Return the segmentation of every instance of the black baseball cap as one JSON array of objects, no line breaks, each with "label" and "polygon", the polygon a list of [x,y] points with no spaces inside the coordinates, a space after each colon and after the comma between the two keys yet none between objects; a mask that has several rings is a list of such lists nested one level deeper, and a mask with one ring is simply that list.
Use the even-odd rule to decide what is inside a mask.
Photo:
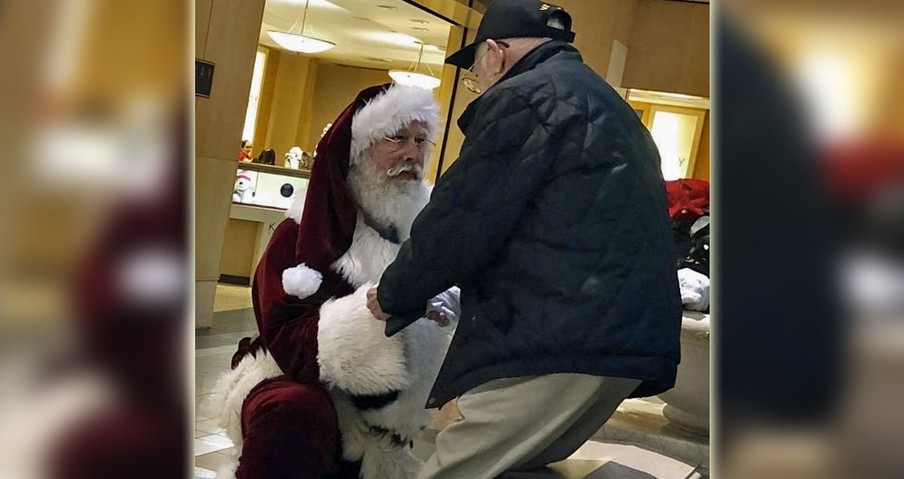
[{"label": "black baseball cap", "polygon": [[[447,58],[445,62],[462,68],[469,68],[474,62],[475,51],[478,45],[489,39],[498,39],[528,37],[537,38],[550,38],[573,42],[575,35],[571,30],[572,19],[570,15],[561,7],[539,0],[496,0],[486,11],[479,25],[475,41],[459,50]],[[554,17],[562,22],[564,29],[548,26],[548,21]]]}]

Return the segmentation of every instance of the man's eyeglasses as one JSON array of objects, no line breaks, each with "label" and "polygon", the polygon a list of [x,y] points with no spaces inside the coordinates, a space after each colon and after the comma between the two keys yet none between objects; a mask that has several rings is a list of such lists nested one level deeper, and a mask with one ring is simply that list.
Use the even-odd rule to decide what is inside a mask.
[{"label": "man's eyeglasses", "polygon": [[392,137],[386,137],[382,138],[388,143],[386,143],[391,152],[398,152],[410,144],[423,151],[434,145],[435,147],[435,143],[425,138],[409,138],[402,136],[394,136]]},{"label": "man's eyeglasses", "polygon": [[[468,90],[476,94],[480,94],[482,91],[477,80],[477,76],[473,71],[474,68],[484,55],[490,51],[488,47],[479,57],[477,57],[471,67],[466,70],[462,77],[462,81]],[[494,40],[496,44],[504,48],[508,48],[511,46],[507,43],[502,41]]]}]

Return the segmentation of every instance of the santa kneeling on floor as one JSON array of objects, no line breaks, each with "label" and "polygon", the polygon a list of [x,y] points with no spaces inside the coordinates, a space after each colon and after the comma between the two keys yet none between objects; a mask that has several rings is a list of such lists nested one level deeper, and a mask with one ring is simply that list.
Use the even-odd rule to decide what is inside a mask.
[{"label": "santa kneeling on floor", "polygon": [[441,325],[456,317],[459,306],[455,289],[442,294],[425,306],[425,314],[438,321],[424,318],[393,337],[385,337],[383,322],[375,320],[367,308],[365,294],[395,258],[402,242],[408,238],[412,222],[429,199],[429,187],[424,181],[424,162],[429,156],[438,121],[438,107],[430,91],[397,85],[383,85],[364,89],[340,115],[318,145],[305,202],[286,212],[289,217],[278,226],[256,270],[253,287],[254,310],[259,336],[242,340],[232,362],[233,370],[220,380],[215,396],[219,415],[239,454],[237,468],[225,472],[240,479],[323,478],[414,479],[422,464],[410,451],[411,442],[430,418],[424,406],[449,342],[454,327]]}]

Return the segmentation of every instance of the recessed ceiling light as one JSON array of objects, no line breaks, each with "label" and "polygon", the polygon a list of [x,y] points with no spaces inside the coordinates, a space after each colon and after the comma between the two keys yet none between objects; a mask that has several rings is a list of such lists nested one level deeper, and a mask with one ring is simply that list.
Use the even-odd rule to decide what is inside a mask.
[{"label": "recessed ceiling light", "polygon": [[428,24],[429,22],[425,20],[419,19],[411,19],[410,21],[414,23],[423,24]]},{"label": "recessed ceiling light", "polygon": [[441,84],[441,80],[433,76],[415,72],[398,70],[390,70],[389,75],[395,82],[404,85],[412,86],[430,90],[437,88]]},{"label": "recessed ceiling light", "polygon": [[418,27],[412,27],[412,30],[417,31],[424,32],[428,32],[429,30],[428,28]]},{"label": "recessed ceiling light", "polygon": [[396,6],[381,4],[377,4],[379,5],[375,5],[379,8],[390,10],[394,10],[398,8]]}]

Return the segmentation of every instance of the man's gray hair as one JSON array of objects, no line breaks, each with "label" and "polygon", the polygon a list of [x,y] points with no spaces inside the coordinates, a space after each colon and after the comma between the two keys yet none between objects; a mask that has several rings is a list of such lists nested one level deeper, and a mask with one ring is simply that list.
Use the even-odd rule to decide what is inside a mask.
[{"label": "man's gray hair", "polygon": [[501,40],[510,45],[509,46],[509,50],[519,58],[523,55],[537,47],[552,40],[551,38],[547,37],[537,38],[539,37],[521,37],[519,38],[510,38]]}]

